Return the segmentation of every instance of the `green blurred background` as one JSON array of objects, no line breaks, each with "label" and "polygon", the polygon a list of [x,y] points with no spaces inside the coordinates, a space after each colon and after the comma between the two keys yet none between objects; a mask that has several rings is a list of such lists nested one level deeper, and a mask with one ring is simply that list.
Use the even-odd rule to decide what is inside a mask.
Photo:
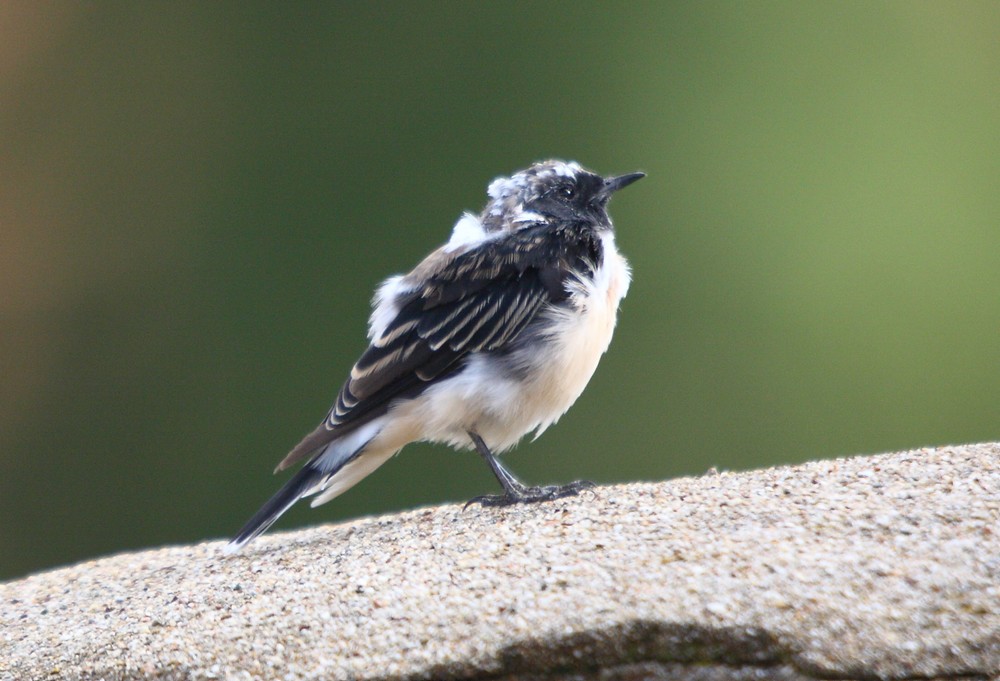
[{"label": "green blurred background", "polygon": [[[363,349],[370,294],[381,278],[407,269],[448,235],[461,210],[481,208],[487,182],[545,157],[573,158],[601,173],[648,172],[612,203],[621,247],[634,264],[634,279],[611,350],[576,407],[537,442],[523,444],[507,460],[528,481],[655,479],[937,444],[1000,439],[1000,3],[512,3],[504,4],[18,3],[0,7],[0,579],[118,550],[228,536],[279,486],[271,467],[324,415],[353,359]],[[278,526],[284,528],[467,498],[497,487],[477,456],[419,444],[319,511],[296,507]]]}]

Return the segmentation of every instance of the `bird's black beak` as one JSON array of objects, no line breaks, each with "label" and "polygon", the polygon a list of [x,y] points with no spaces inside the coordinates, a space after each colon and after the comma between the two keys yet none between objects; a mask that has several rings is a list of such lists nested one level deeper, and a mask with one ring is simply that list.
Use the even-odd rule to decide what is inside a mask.
[{"label": "bird's black beak", "polygon": [[646,173],[640,172],[636,172],[628,174],[609,178],[605,180],[602,192],[605,196],[609,196],[615,192],[627,186],[644,177]]}]

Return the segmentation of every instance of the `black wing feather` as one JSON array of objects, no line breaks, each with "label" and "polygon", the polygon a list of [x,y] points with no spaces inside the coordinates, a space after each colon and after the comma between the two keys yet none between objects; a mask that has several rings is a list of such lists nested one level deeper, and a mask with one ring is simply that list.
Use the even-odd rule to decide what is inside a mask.
[{"label": "black wing feather", "polygon": [[424,285],[400,300],[400,310],[381,335],[380,345],[371,344],[358,360],[324,423],[304,439],[278,466],[284,468],[314,452],[327,443],[385,413],[393,399],[417,395],[428,386],[460,368],[469,353],[501,349],[519,336],[546,304],[557,304],[567,299],[567,278],[591,273],[602,257],[600,238],[586,226],[577,225],[556,229],[540,224],[499,239],[490,240],[451,259],[425,280]]}]

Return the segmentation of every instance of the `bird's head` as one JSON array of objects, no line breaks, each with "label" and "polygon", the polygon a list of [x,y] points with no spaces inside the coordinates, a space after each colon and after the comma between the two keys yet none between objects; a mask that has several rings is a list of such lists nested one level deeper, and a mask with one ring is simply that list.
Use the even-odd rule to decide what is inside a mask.
[{"label": "bird's head", "polygon": [[484,229],[489,233],[504,230],[513,231],[533,224],[544,223],[583,222],[592,224],[600,228],[611,228],[611,222],[607,212],[607,204],[614,192],[644,177],[644,173],[638,172],[605,179],[573,162],[550,160],[538,163],[509,177],[496,178],[488,187],[489,201],[481,217]]}]

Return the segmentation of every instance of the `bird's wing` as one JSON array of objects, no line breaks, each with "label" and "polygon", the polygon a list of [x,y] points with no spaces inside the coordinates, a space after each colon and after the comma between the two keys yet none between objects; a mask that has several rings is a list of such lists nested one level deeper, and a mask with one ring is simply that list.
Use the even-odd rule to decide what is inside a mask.
[{"label": "bird's wing", "polygon": [[404,284],[414,282],[393,300],[397,313],[379,332],[354,366],[325,421],[292,450],[278,466],[279,471],[316,452],[326,444],[386,412],[392,399],[414,396],[459,368],[468,353],[501,349],[517,337],[546,304],[560,302],[567,297],[566,279],[579,275],[601,261],[601,241],[588,230],[570,234],[558,234],[543,224],[499,238],[488,240],[458,255],[433,254],[403,280]]}]

